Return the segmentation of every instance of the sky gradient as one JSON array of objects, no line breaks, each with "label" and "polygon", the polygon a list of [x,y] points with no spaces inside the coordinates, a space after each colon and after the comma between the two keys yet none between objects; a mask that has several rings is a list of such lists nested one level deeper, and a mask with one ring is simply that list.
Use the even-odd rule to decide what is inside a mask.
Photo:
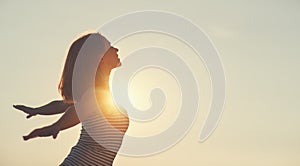
[{"label": "sky gradient", "polygon": [[[112,1],[88,1],[84,3],[78,3],[69,0],[62,2],[58,1],[44,2],[30,1],[24,2],[0,0],[0,17],[1,25],[0,29],[1,59],[0,71],[1,77],[1,105],[0,127],[1,133],[0,152],[1,156],[0,165],[59,165],[69,152],[72,146],[76,144],[80,133],[80,126],[61,132],[56,140],[49,138],[39,138],[25,142],[21,137],[33,129],[39,127],[53,123],[60,116],[37,116],[27,120],[23,113],[12,108],[12,104],[24,104],[32,106],[38,106],[52,100],[60,98],[57,88],[68,47],[75,38],[84,31],[96,29],[105,22],[120,15],[135,11],[146,10],[159,10],[173,12],[188,18],[204,30],[213,41],[220,54],[226,77],[226,97],[224,111],[220,122],[214,133],[203,143],[198,142],[200,129],[208,112],[211,92],[209,77],[203,62],[192,59],[187,60],[200,75],[196,75],[200,85],[199,91],[201,98],[198,116],[192,128],[182,141],[167,151],[147,157],[131,157],[118,155],[113,165],[179,165],[236,166],[240,165],[251,166],[280,166],[284,165],[295,166],[300,165],[300,87],[299,65],[300,59],[300,9],[300,3],[294,0],[282,1],[240,1],[236,0],[207,2],[201,1],[128,1],[124,2]],[[147,100],[139,97],[146,95],[152,85],[159,84],[166,88],[166,93],[171,93],[168,102],[166,112],[156,121],[146,124],[131,124],[128,133],[134,135],[149,135],[164,130],[176,116],[176,107],[178,92],[176,85],[166,86],[173,81],[171,77],[166,76],[163,83],[154,79],[142,87],[138,85],[145,79],[145,75],[155,75],[157,71],[145,71],[144,75],[137,75],[134,88],[144,88],[139,94],[133,89],[131,94],[135,105],[140,108],[147,107]],[[121,58],[136,47],[151,44],[164,45],[174,47],[181,55],[193,53],[173,39],[155,34],[135,35],[117,44]]]}]

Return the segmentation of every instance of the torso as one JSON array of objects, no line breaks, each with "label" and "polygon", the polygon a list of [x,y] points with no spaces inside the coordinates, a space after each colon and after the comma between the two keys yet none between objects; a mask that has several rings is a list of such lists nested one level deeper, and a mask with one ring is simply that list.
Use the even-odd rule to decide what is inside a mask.
[{"label": "torso", "polygon": [[[127,116],[126,111],[122,110],[114,104],[110,92],[98,90],[96,95],[101,112],[95,116],[91,117],[85,122],[81,125],[83,125],[78,143],[72,149],[68,156],[61,165],[112,165],[114,159],[122,143],[123,138],[128,128],[129,124],[129,120]],[[99,138],[106,139],[110,146],[108,149],[103,145],[99,144]],[[105,120],[114,128],[105,127],[101,124],[105,122],[99,122],[99,119],[104,119],[100,117],[104,117]],[[114,150],[108,150],[111,146]],[[113,130],[113,128],[116,129],[118,130]]]}]

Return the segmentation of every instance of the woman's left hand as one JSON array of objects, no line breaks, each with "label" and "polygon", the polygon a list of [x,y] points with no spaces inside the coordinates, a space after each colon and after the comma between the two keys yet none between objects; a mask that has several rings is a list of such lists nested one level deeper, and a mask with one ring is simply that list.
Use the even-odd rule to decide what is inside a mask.
[{"label": "woman's left hand", "polygon": [[59,129],[57,125],[55,124],[48,126],[33,130],[29,135],[25,136],[23,136],[23,138],[25,141],[36,137],[46,137],[51,136],[55,139],[57,136],[60,130]]}]

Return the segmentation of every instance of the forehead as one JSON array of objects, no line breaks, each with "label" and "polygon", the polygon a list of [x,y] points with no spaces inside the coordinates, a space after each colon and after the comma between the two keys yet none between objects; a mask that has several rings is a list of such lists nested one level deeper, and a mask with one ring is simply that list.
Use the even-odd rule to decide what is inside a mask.
[{"label": "forehead", "polygon": [[111,43],[105,38],[105,47],[109,49],[111,47]]},{"label": "forehead", "polygon": [[107,53],[110,49],[111,50],[112,47],[111,44],[107,39],[108,38],[106,38],[100,34],[98,34],[102,37],[100,37],[104,44],[105,53],[104,53],[103,57],[107,57]]},{"label": "forehead", "polygon": [[105,37],[101,35],[100,35],[105,44],[105,47],[108,48],[111,46],[111,42]]}]

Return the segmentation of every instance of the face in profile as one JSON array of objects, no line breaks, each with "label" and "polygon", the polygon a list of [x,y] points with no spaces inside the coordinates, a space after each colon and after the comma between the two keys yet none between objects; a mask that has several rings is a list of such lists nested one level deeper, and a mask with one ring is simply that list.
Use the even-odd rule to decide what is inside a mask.
[{"label": "face in profile", "polygon": [[118,57],[118,53],[117,55],[118,49],[114,47],[110,47],[106,52],[103,57],[100,63],[100,66],[102,69],[105,68],[105,70],[110,70],[114,68],[119,67],[121,64],[120,59]]}]

